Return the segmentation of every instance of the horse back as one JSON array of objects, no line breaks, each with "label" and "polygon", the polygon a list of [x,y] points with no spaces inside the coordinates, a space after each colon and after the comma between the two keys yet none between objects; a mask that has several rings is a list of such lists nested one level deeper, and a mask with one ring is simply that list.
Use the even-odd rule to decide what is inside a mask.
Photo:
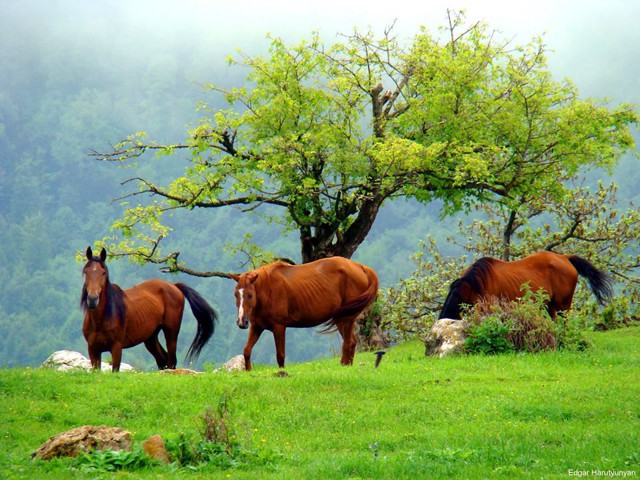
[{"label": "horse back", "polygon": [[358,313],[376,298],[378,286],[378,277],[372,269],[356,262],[340,257],[332,257],[300,265],[291,265],[279,262],[269,271],[267,283],[260,288],[262,295],[268,304],[266,308],[268,316],[276,321],[283,322],[292,327],[304,327],[321,325],[336,316]]},{"label": "horse back", "polygon": [[572,295],[577,283],[578,273],[565,255],[547,251],[542,251],[528,256],[522,259],[511,262],[496,261],[494,268],[497,275],[494,275],[495,283],[492,290],[511,292],[511,298],[520,297],[524,292],[522,286],[526,283],[532,292],[536,292],[542,289],[550,296],[559,296]]}]

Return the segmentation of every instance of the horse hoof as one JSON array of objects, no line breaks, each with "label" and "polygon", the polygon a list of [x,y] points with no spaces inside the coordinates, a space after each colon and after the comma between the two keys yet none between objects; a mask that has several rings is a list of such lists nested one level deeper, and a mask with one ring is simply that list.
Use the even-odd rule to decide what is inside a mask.
[{"label": "horse hoof", "polygon": [[288,377],[289,375],[286,371],[282,370],[279,371],[274,373],[273,376],[276,377]]}]

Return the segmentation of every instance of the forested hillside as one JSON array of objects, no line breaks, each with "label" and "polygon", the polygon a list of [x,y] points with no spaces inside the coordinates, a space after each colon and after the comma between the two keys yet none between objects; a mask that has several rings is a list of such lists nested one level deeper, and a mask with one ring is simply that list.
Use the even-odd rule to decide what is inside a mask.
[{"label": "forested hillside", "polygon": [[[86,352],[86,343],[81,333],[82,314],[79,307],[82,261],[78,253],[110,233],[109,227],[122,211],[118,199],[127,191],[120,183],[141,173],[152,178],[170,178],[184,170],[178,154],[135,171],[89,158],[90,149],[103,148],[143,129],[155,140],[169,144],[183,137],[188,125],[201,117],[196,108],[200,100],[210,101],[198,83],[212,81],[230,86],[243,80],[245,72],[228,68],[224,58],[236,48],[232,37],[221,39],[212,31],[194,31],[187,25],[174,25],[169,32],[155,30],[153,24],[142,27],[117,9],[108,15],[97,14],[87,2],[55,2],[38,5],[38,15],[32,15],[23,3],[2,1],[0,5],[0,244],[0,367],[39,364],[56,350],[69,349]],[[374,267],[387,288],[415,269],[410,256],[418,249],[418,242],[429,234],[441,240],[440,250],[444,255],[460,253],[456,246],[447,244],[445,238],[457,231],[457,219],[441,218],[438,203],[427,206],[398,200],[384,206],[375,226],[354,258]],[[258,230],[254,218],[222,210],[195,215],[177,214],[171,220],[173,245],[183,253],[183,258],[201,269],[241,271],[249,267],[243,254],[227,255],[224,245],[249,233],[261,239],[262,246],[282,256],[297,259],[296,239],[282,236],[276,226],[260,222]],[[235,325],[232,281],[219,278],[200,279],[186,275],[174,275],[172,281],[183,281],[202,293],[219,311],[221,320],[212,341],[203,352],[200,362],[219,363],[240,352],[247,335]],[[330,354],[339,347],[338,341],[306,331],[288,333],[287,360],[291,362]],[[640,177],[636,160],[627,156],[611,178],[621,186],[618,197],[620,205],[640,197]],[[109,263],[112,281],[126,288],[146,278],[164,275],[154,266],[132,265],[121,259]],[[124,353],[123,362],[150,369],[154,362],[142,346]],[[196,330],[190,312],[184,320],[179,352],[179,365]],[[274,362],[272,339],[265,335],[254,352],[255,362]],[[254,50],[266,49],[265,32],[253,32],[249,39]],[[606,85],[589,85],[591,95],[611,96]],[[623,100],[638,100],[639,88]],[[589,178],[594,183],[605,175],[598,171]]]}]

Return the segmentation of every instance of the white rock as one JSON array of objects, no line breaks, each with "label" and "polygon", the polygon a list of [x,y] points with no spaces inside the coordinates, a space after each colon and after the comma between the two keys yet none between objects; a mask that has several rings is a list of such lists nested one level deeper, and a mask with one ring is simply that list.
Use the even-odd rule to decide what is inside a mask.
[{"label": "white rock", "polygon": [[237,355],[232,358],[228,361],[222,366],[225,370],[230,371],[242,371],[246,370],[245,360],[243,355]]},{"label": "white rock", "polygon": [[[43,367],[52,368],[61,371],[67,371],[80,369],[90,371],[92,368],[90,360],[80,353],[78,352],[67,350],[61,350],[53,353],[42,365]],[[121,363],[120,368],[120,372],[130,371],[134,371],[134,368],[130,365],[125,363]],[[110,363],[103,361],[101,365],[102,371],[111,371],[112,367]]]},{"label": "white rock", "polygon": [[464,321],[452,319],[439,319],[433,325],[425,341],[425,355],[438,355],[442,357],[453,354],[463,352],[466,339],[466,331],[468,324]]}]

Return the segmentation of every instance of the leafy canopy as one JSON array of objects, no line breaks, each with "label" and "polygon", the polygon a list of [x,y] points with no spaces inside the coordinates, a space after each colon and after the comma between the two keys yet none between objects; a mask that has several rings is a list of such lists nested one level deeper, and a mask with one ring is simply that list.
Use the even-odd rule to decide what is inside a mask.
[{"label": "leafy canopy", "polygon": [[482,23],[467,25],[463,16],[449,14],[448,23],[435,37],[423,28],[409,42],[400,42],[390,27],[381,38],[357,31],[332,45],[325,45],[317,33],[293,46],[273,37],[267,56],[241,54],[229,60],[230,65],[247,69],[246,85],[227,89],[211,84],[206,87],[228,105],[222,109],[200,104],[204,117],[182,144],[162,145],[147,141],[143,134],[135,134],[105,153],[93,152],[99,159],[125,161],[151,151],[172,156],[177,151],[189,151],[189,163],[183,174],[164,186],[144,177],[132,178],[140,187],[129,195],[141,200],[136,205],[127,204],[123,217],[112,225],[121,238],[109,248],[116,254],[133,255],[138,261],[164,263],[166,270],[225,276],[223,272],[196,272],[178,260],[179,251],[164,255],[159,243],[171,233],[162,220],[167,210],[241,206],[243,211],[262,212],[277,219],[285,231],[298,232],[302,262],[333,255],[350,257],[365,239],[384,201],[404,196],[425,203],[440,199],[446,215],[487,201],[514,209],[527,208],[523,199],[551,198],[561,202],[568,193],[564,182],[591,167],[613,168],[619,157],[634,146],[629,126],[638,121],[637,113],[628,104],[611,107],[601,101],[580,98],[572,82],[554,80],[548,69],[543,41],[538,38],[521,47],[497,40],[491,30]]}]

